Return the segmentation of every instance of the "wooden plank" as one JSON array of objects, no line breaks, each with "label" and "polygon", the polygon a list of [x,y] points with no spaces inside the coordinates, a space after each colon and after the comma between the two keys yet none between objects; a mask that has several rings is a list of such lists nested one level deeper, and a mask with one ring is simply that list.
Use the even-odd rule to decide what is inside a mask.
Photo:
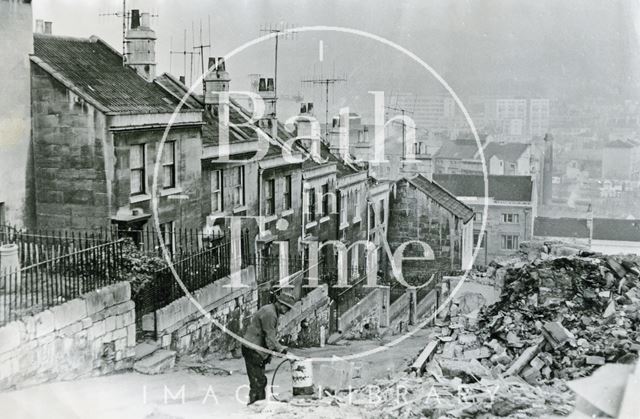
[{"label": "wooden plank", "polygon": [[503,375],[504,377],[512,375],[517,374],[534,358],[541,349],[545,342],[544,338],[538,343],[528,348],[521,354],[519,358],[514,361],[509,368]]},{"label": "wooden plank", "polygon": [[430,357],[435,351],[440,342],[438,338],[436,340],[429,342],[418,357],[413,363],[410,370],[420,373],[424,368]]}]

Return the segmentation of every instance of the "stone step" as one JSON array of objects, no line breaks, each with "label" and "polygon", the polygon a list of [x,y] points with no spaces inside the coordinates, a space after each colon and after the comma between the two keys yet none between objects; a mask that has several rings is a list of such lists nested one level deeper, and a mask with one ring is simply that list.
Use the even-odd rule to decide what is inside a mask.
[{"label": "stone step", "polygon": [[174,351],[161,349],[156,351],[142,359],[134,363],[134,370],[143,374],[151,375],[164,373],[171,369],[175,366],[176,352]]},{"label": "stone step", "polygon": [[145,341],[147,342],[142,342],[137,344],[135,348],[135,360],[138,361],[152,354],[160,348],[159,342],[149,341]]}]

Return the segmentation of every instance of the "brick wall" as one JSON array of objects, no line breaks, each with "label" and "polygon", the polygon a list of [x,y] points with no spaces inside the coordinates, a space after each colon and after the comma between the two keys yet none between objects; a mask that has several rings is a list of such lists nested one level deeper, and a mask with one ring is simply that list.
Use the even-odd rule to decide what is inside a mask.
[{"label": "brick wall", "polygon": [[[221,357],[240,356],[240,343],[233,337],[223,332],[203,314],[190,298],[185,296],[143,318],[143,330],[150,330],[156,329],[157,337],[163,348],[175,350],[180,354],[195,353],[216,353]],[[239,288],[226,287],[231,283],[231,278],[227,277],[221,279],[192,293],[193,297],[204,310],[210,314],[212,318],[232,332],[242,336],[249,318],[257,309],[257,295],[255,270],[253,266],[241,271],[241,281],[247,287]]]},{"label": "brick wall", "polygon": [[8,324],[0,328],[0,390],[37,384],[54,380],[68,380],[111,373],[117,371],[130,368],[133,362],[135,341],[135,313],[129,283],[122,282],[87,294],[39,313]]},{"label": "brick wall", "polygon": [[49,229],[88,229],[108,226],[109,201],[104,149],[108,141],[105,115],[96,110],[93,106],[78,100],[76,96],[36,65],[31,64],[31,89],[33,156],[35,185],[36,221],[38,228]]}]

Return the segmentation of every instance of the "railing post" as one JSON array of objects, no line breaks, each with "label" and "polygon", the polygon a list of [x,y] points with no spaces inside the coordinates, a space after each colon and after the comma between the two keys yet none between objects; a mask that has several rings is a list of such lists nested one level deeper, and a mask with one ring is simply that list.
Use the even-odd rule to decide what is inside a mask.
[{"label": "railing post", "polygon": [[5,244],[0,246],[0,266],[2,270],[0,273],[0,275],[3,275],[15,272],[16,284],[19,287],[21,283],[20,263],[17,244]]},{"label": "railing post", "polygon": [[409,295],[409,325],[415,325],[417,322],[417,289],[413,287],[406,290]]},{"label": "railing post", "polygon": [[379,323],[380,327],[388,327],[390,322],[390,315],[389,311],[390,301],[390,286],[379,286],[378,288],[380,291],[381,300],[380,305],[381,309]]}]

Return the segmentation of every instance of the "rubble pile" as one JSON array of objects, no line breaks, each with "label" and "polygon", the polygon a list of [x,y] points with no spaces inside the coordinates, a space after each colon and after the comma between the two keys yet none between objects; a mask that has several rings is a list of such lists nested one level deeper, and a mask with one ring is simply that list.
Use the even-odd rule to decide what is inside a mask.
[{"label": "rubble pile", "polygon": [[477,322],[466,322],[474,332],[470,335],[460,332],[458,343],[464,345],[471,340],[482,343],[472,351],[463,346],[463,357],[478,360],[494,372],[508,375],[520,373],[531,384],[555,378],[573,379],[589,375],[599,366],[605,363],[630,363],[635,361],[639,349],[640,297],[640,270],[634,257],[610,257],[583,252],[570,256],[551,256],[544,246],[539,257],[524,265],[497,267],[496,272],[504,271],[504,283],[501,299],[496,303],[483,309],[477,316]]}]

